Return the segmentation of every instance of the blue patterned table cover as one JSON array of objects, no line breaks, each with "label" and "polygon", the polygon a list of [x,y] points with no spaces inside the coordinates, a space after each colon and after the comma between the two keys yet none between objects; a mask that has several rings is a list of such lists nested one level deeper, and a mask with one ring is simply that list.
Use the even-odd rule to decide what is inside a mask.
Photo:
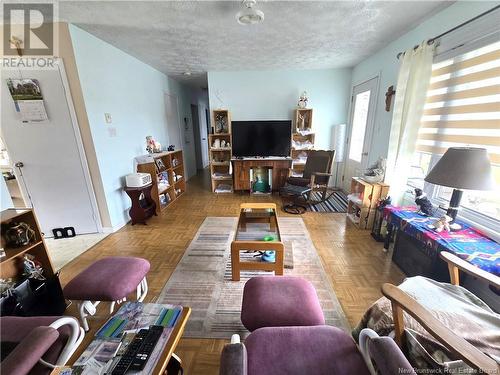
[{"label": "blue patterned table cover", "polygon": [[427,247],[431,248],[438,252],[443,251],[448,251],[476,266],[495,275],[500,276],[500,244],[491,239],[476,229],[465,223],[458,220],[456,222],[462,226],[461,230],[448,232],[443,230],[442,232],[438,233],[428,227],[439,218],[424,216],[418,213],[418,208],[413,206],[407,207],[388,206],[384,208],[384,216],[388,223],[410,235],[420,241],[425,243]]}]

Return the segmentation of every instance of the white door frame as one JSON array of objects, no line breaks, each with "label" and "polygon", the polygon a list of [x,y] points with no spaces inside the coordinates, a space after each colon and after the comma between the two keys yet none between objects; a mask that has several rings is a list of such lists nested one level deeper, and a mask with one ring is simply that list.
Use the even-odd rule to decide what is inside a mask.
[{"label": "white door frame", "polygon": [[[92,183],[89,169],[79,127],[75,109],[74,107],[63,61],[61,58],[54,58],[54,65],[58,70],[64,90],[70,116],[79,158],[85,183],[86,190],[90,201],[93,214],[93,220],[99,233],[103,233],[103,228],[95,194]],[[19,175],[19,171],[13,165],[13,170],[18,182],[24,200],[26,204],[32,204],[31,199],[23,178]],[[9,146],[5,143],[7,150],[10,156]]]},{"label": "white door frame", "polygon": [[209,164],[209,147],[208,139],[209,133],[208,129],[210,125],[208,122],[209,120],[209,115],[208,118],[206,112],[209,109],[203,104],[198,104],[199,112],[199,120],[201,140],[202,162],[203,169],[207,168]]},{"label": "white door frame", "polygon": [[[350,186],[350,182],[345,182],[344,178],[348,164],[352,128],[352,124],[354,107],[354,92],[356,87],[366,83],[376,78],[376,81],[373,99],[374,107],[372,112],[367,119],[367,126],[364,141],[364,146],[369,145],[370,151],[372,146],[373,138],[375,121],[377,113],[378,101],[380,86],[380,78],[381,74],[380,72],[375,75],[362,80],[362,81],[355,83],[351,87],[349,112],[348,125],[346,131],[346,139],[345,160],[342,173],[342,186]],[[363,168],[367,168],[368,155],[361,163]]]},{"label": "white door frame", "polygon": [[84,177],[89,198],[92,208],[94,219],[99,233],[103,233],[103,228],[96,197],[92,182],[81,135],[77,117],[72,98],[63,60],[58,57],[55,62],[59,69],[62,80],[63,87],[66,94],[66,99],[68,106],[72,125],[74,132],[79,156],[82,168],[82,173]]}]

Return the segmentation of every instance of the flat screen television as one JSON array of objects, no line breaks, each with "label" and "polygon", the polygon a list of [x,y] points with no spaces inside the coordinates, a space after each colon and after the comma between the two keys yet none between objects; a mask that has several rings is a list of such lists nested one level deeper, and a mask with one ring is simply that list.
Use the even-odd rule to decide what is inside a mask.
[{"label": "flat screen television", "polygon": [[232,154],[236,157],[268,157],[272,156],[279,157],[289,157],[291,149],[291,140],[292,124],[291,120],[271,120],[267,121],[231,121],[232,139]]}]

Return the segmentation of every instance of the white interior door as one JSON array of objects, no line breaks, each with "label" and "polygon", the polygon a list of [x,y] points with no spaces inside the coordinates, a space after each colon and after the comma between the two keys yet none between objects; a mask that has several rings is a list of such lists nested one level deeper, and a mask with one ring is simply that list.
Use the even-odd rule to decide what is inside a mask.
[{"label": "white interior door", "polygon": [[347,154],[343,179],[344,190],[349,191],[351,178],[355,176],[360,176],[367,167],[369,153],[372,136],[375,113],[376,97],[378,86],[378,76],[363,83],[353,87],[350,118],[350,131],[347,141]]},{"label": "white interior door", "polygon": [[[70,226],[74,227],[77,234],[100,232],[101,226],[94,195],[77,125],[64,74],[64,67],[58,62],[53,69],[38,70],[34,69],[2,69],[0,82],[1,102],[1,134],[5,143],[26,202],[34,207],[42,229],[46,236],[52,236],[52,229]],[[25,78],[38,79],[49,119],[41,122],[22,123],[20,114],[16,110],[6,82],[8,78],[16,79]],[[15,167],[15,163],[22,163],[22,168]]]},{"label": "white interior door", "polygon": [[193,131],[195,143],[195,150],[196,166],[197,170],[203,169],[202,153],[201,148],[202,148],[200,128],[199,114],[198,105],[191,104],[191,115],[192,119]]}]

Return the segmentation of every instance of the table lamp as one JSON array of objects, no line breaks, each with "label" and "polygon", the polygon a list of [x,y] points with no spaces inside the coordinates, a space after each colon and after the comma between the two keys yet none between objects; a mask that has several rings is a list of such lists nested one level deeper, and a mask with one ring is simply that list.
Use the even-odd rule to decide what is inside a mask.
[{"label": "table lamp", "polygon": [[463,193],[463,190],[492,190],[495,186],[491,171],[491,165],[487,154],[487,150],[483,148],[457,147],[450,147],[444,154],[424,179],[427,182],[434,184],[454,188],[446,214],[454,221],[457,215]]}]

